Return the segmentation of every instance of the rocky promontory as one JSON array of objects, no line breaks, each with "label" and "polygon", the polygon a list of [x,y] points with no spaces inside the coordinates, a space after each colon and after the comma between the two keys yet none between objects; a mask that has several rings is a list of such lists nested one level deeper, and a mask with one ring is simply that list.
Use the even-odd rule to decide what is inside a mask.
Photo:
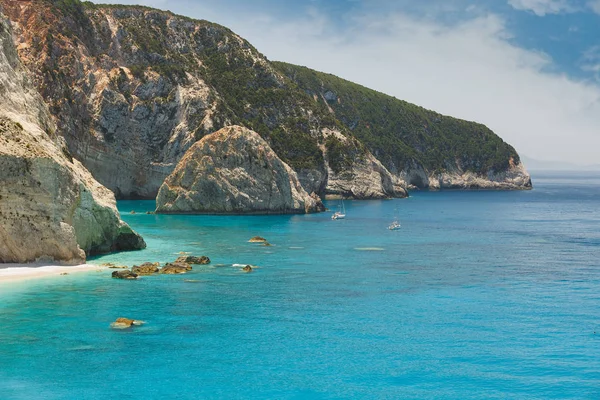
[{"label": "rocky promontory", "polygon": [[510,162],[509,169],[498,172],[490,171],[485,174],[477,174],[470,171],[463,171],[459,169],[451,170],[436,174],[429,175],[429,184],[428,188],[431,190],[448,189],[464,189],[503,190],[530,189],[532,185],[530,176],[522,163],[516,164],[511,158]]},{"label": "rocky promontory", "polygon": [[[518,184],[528,179],[516,150],[484,125],[439,114],[331,75],[293,65],[270,61],[246,40],[223,26],[145,7],[99,4],[77,1],[24,1],[0,0],[0,5],[13,23],[15,40],[21,60],[31,73],[32,80],[48,105],[71,154],[120,199],[137,198],[154,199],[165,178],[170,175],[188,149],[204,136],[227,126],[240,125],[259,133],[280,158],[295,171],[305,191],[323,196],[336,195],[361,199],[403,197],[407,187],[503,188],[526,189],[530,186]],[[509,178],[519,170],[510,166],[510,160],[522,171],[520,179]]]},{"label": "rocky promontory", "polygon": [[11,28],[0,13],[0,262],[13,262],[20,263],[41,260],[50,260],[63,263],[81,263],[85,261],[86,255],[113,251],[145,248],[145,241],[119,218],[113,193],[98,183],[86,169],[70,155],[62,138],[56,134],[56,128],[42,99],[31,84],[27,75],[19,60],[13,42]]},{"label": "rocky promontory", "polygon": [[238,126],[229,126],[207,136],[193,145],[185,154],[173,172],[165,181],[158,192],[156,213],[204,213],[233,214],[308,213],[322,211],[322,205],[316,196],[309,195],[302,187],[295,172],[279,158],[264,139],[257,133],[246,128]]},{"label": "rocky promontory", "polygon": [[[384,168],[392,174],[394,185],[397,189],[507,189],[531,189],[531,180],[516,150],[484,125],[443,115],[378,92],[329,74],[282,62],[273,62],[276,69],[297,83],[299,87],[328,109],[352,134],[357,139],[372,153]],[[350,170],[346,166],[344,174]]]}]

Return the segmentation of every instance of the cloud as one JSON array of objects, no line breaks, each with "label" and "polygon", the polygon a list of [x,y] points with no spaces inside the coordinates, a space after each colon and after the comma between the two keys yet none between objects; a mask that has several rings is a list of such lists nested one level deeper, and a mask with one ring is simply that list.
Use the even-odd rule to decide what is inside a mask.
[{"label": "cloud", "polygon": [[598,14],[600,14],[600,0],[590,0],[588,3],[589,8],[593,11]]},{"label": "cloud", "polygon": [[591,72],[595,74],[598,80],[600,73],[600,46],[596,45],[588,49],[583,55],[581,63],[581,68],[585,71]]},{"label": "cloud", "polygon": [[539,16],[544,16],[548,14],[558,14],[566,12],[572,12],[577,9],[567,0],[508,0],[508,3],[514,8],[518,10],[523,10],[530,11]]}]

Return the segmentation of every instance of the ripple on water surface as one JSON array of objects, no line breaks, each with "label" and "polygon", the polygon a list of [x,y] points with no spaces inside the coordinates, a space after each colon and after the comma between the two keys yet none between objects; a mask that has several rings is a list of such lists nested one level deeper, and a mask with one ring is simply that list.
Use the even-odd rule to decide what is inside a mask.
[{"label": "ripple on water surface", "polygon": [[[546,177],[530,192],[463,192],[417,193],[409,200],[345,202],[347,217],[342,224],[330,220],[330,214],[299,216],[168,216],[144,214],[155,207],[152,202],[120,201],[123,218],[145,237],[149,248],[139,252],[115,254],[93,259],[97,263],[113,262],[130,266],[148,261],[171,262],[181,254],[208,255],[213,262],[183,275],[143,277],[137,281],[111,280],[109,271],[28,282],[0,293],[0,393],[2,398],[77,399],[103,399],[107,396],[130,398],[527,398],[600,398],[600,275],[598,267],[600,237],[600,189],[583,178],[571,183]],[[111,330],[110,323],[120,316],[146,321],[145,325],[122,331]],[[393,233],[386,228],[399,213],[403,230]],[[268,240],[272,248],[247,242],[257,234]],[[241,268],[248,264],[261,267],[244,274]]]}]

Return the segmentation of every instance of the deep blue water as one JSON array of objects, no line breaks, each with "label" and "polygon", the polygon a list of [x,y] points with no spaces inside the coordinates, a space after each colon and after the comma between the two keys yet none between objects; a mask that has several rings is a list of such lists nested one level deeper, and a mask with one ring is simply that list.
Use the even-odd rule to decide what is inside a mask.
[{"label": "deep blue water", "polygon": [[[146,277],[137,281],[113,281],[108,272],[73,275],[0,287],[0,399],[160,399],[164,398],[381,399],[479,399],[483,398],[600,399],[600,175],[534,175],[535,190],[527,192],[420,192],[405,200],[346,202],[348,220],[330,221],[330,213],[305,216],[160,216],[143,214],[155,206],[150,202],[119,202],[123,218],[146,238],[148,250],[100,257],[93,263],[116,262],[130,264],[147,261],[171,261],[182,251],[211,256],[213,265],[195,268],[189,275]],[[128,331],[112,331],[108,324],[121,316],[145,320],[147,325]],[[265,236],[274,246],[268,248],[246,242],[253,235]],[[397,213],[403,228],[395,233],[385,229]],[[249,275],[241,272],[235,263],[261,266]]]}]

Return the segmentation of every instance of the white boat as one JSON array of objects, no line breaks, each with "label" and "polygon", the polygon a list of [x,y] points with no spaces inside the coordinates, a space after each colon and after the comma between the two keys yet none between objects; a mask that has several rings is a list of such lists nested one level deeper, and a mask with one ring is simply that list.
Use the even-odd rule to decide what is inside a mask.
[{"label": "white boat", "polygon": [[342,198],[341,203],[342,211],[340,212],[338,211],[333,214],[331,218],[332,220],[345,219],[346,215],[344,204]]},{"label": "white boat", "polygon": [[396,220],[392,222],[388,227],[389,230],[399,230],[401,227],[401,223]]},{"label": "white boat", "polygon": [[343,219],[345,219],[346,214],[340,212],[336,212],[331,216],[332,220]]},{"label": "white boat", "polygon": [[392,231],[401,229],[401,225],[399,221],[398,208],[396,207],[394,211],[394,219],[392,223],[388,226],[388,229]]}]

